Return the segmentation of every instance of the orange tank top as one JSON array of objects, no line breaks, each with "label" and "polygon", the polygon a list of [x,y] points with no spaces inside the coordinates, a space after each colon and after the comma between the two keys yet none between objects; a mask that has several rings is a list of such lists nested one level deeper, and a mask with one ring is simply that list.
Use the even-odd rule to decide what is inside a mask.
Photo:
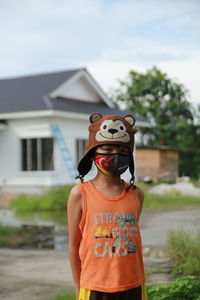
[{"label": "orange tank top", "polygon": [[119,196],[112,198],[107,197],[98,191],[91,181],[78,184],[82,194],[82,216],[79,227],[82,233],[82,237],[80,245],[79,252],[81,263],[81,267],[80,286],[87,289],[105,292],[115,292],[127,290],[144,284],[144,268],[143,264],[141,238],[138,224],[140,204],[137,194],[137,189],[126,192],[127,183],[124,183],[124,187],[123,191]]}]

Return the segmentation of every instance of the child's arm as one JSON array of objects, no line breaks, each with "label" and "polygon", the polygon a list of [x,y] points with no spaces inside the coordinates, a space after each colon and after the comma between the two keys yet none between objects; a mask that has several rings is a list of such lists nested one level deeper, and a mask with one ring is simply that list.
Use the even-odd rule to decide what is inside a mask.
[{"label": "child's arm", "polygon": [[69,196],[67,208],[68,222],[69,242],[68,249],[69,257],[72,273],[73,278],[75,286],[76,299],[78,300],[79,295],[80,283],[81,264],[79,256],[79,247],[81,239],[81,233],[79,228],[79,224],[81,219],[81,208],[82,210],[81,203],[81,192],[78,186],[75,186],[71,191]]}]

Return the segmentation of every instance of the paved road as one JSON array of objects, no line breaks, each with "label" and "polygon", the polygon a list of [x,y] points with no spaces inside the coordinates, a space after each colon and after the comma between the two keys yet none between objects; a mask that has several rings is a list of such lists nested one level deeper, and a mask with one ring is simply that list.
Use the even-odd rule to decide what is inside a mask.
[{"label": "paved road", "polygon": [[[0,299],[7,300],[45,300],[56,295],[72,285],[72,279],[67,255],[66,251],[44,250],[22,250],[0,249]],[[176,228],[182,226],[193,232],[198,228],[200,228],[200,208],[195,208],[195,209],[176,211],[148,212],[143,212],[141,219],[141,230],[144,247],[164,247],[166,244],[166,238],[168,230],[172,228]]]}]

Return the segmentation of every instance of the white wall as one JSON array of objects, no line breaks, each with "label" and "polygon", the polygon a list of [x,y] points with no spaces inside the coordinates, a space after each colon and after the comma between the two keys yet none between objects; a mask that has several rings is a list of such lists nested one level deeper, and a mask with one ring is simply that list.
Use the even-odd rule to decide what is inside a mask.
[{"label": "white wall", "polygon": [[48,137],[51,136],[48,118],[30,118],[28,119],[17,119],[8,121],[8,126],[5,130],[0,132],[0,185],[5,187],[8,186],[15,186],[20,185],[24,186],[33,185],[47,185],[51,184],[51,180],[52,172],[47,171],[39,172],[34,171],[32,172],[21,171],[21,147],[20,138]]},{"label": "white wall", "polygon": [[76,163],[76,139],[87,139],[88,129],[88,120],[78,120],[62,118],[45,118],[35,118],[10,120],[8,123],[8,127],[4,131],[0,131],[0,187],[5,189],[9,187],[46,187],[61,184],[71,183],[71,180],[67,168],[62,158],[60,150],[56,142],[54,141],[54,171],[21,171],[21,149],[20,138],[48,137],[52,136],[51,129],[51,122],[58,124],[60,128],[66,143],[71,153],[72,157]]}]

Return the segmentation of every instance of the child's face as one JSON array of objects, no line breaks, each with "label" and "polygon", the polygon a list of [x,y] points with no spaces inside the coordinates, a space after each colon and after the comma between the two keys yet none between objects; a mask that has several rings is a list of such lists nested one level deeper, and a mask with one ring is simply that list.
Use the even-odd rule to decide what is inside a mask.
[{"label": "child's face", "polygon": [[129,149],[126,147],[122,145],[113,145],[109,144],[107,145],[103,145],[96,148],[96,152],[103,153],[110,153],[115,154],[113,153],[125,154],[129,154]]},{"label": "child's face", "polygon": [[109,144],[105,145],[99,146],[95,149],[96,151],[94,158],[94,161],[98,169],[99,170],[106,175],[113,176],[119,176],[126,171],[130,163],[130,154],[129,150],[126,146],[120,145],[114,145]]}]

